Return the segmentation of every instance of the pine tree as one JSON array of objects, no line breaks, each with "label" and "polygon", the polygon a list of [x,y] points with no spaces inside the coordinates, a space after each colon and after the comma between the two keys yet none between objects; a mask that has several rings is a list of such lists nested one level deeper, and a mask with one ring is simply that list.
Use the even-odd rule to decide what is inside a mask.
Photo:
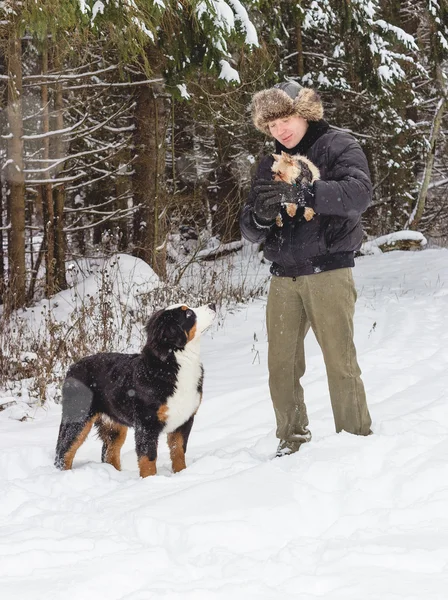
[{"label": "pine tree", "polygon": [[11,308],[15,308],[23,305],[25,301],[26,279],[25,256],[25,194],[23,152],[23,140],[22,73],[22,59],[21,44],[19,32],[20,22],[17,13],[8,9],[9,25],[6,36],[7,84],[7,113],[9,129],[7,136],[7,173],[6,178],[9,192],[8,205],[8,213],[10,221],[10,228],[8,232],[8,255]]}]

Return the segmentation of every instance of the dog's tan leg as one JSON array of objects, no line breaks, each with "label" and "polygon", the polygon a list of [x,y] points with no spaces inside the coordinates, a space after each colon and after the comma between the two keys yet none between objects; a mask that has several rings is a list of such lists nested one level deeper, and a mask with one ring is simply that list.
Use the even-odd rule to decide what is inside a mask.
[{"label": "dog's tan leg", "polygon": [[169,446],[173,472],[176,473],[186,468],[185,457],[184,444],[184,440],[183,435],[178,431],[174,431],[176,432],[169,433],[167,437],[168,445]]},{"label": "dog's tan leg", "polygon": [[117,470],[121,470],[121,466],[120,455],[121,449],[126,439],[127,433],[127,427],[123,426],[117,426],[114,430],[114,436],[107,448],[104,461],[114,466]]},{"label": "dog's tan leg", "polygon": [[143,478],[150,476],[156,475],[157,471],[156,466],[156,461],[151,460],[146,456],[142,456],[144,457],[139,458],[138,465],[139,463],[140,476]]},{"label": "dog's tan leg", "polygon": [[114,466],[117,470],[121,470],[121,466],[120,455],[121,449],[126,439],[128,427],[117,424],[114,431],[116,434],[109,445],[106,453],[105,462],[106,462]]},{"label": "dog's tan leg", "polygon": [[123,445],[126,439],[127,431],[127,427],[112,420],[105,415],[101,415],[96,422],[99,437],[103,441],[102,456],[102,461],[112,465],[118,470],[121,470],[120,453]]},{"label": "dog's tan leg", "polygon": [[157,471],[156,466],[157,456],[158,440],[162,427],[161,423],[157,429],[154,427],[154,423],[150,423],[152,428],[149,428],[136,417],[134,428],[136,448],[136,452],[138,459],[139,471],[142,478],[155,475]]},{"label": "dog's tan leg", "polygon": [[85,424],[64,455],[63,459],[64,463],[63,468],[65,470],[70,470],[72,467],[73,461],[77,451],[86,439],[97,417],[97,414],[88,421]]}]

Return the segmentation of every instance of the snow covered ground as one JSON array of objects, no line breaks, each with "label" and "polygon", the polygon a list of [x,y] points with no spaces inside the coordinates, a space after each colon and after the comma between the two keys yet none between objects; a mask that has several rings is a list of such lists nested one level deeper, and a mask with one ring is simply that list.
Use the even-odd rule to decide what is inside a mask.
[{"label": "snow covered ground", "polygon": [[265,297],[234,310],[204,338],[205,394],[190,440],[186,471],[175,475],[170,472],[167,445],[161,444],[157,477],[139,480],[132,434],[124,446],[122,472],[100,463],[100,443],[92,435],[78,453],[72,472],[58,472],[52,465],[61,407],[54,405],[35,412],[34,419],[22,423],[12,418],[12,408],[0,413],[0,596],[2,600],[252,600],[318,599],[333,600],[446,600],[448,588],[448,251],[435,249],[412,253],[397,252],[359,258],[354,273],[359,295],[355,324],[357,347],[376,435],[364,438],[334,432],[322,358],[312,333],[307,338],[307,371],[304,382],[313,440],[296,455],[272,460],[276,445],[273,414],[267,387]]}]

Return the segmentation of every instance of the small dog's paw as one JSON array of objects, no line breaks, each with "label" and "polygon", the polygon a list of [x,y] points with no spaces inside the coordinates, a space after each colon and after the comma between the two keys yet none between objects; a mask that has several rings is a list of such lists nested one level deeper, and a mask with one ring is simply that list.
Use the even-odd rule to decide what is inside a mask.
[{"label": "small dog's paw", "polygon": [[286,210],[287,214],[291,217],[293,217],[296,215],[297,211],[297,205],[293,203],[290,203],[286,204]]},{"label": "small dog's paw", "polygon": [[309,207],[305,207],[304,212],[304,219],[305,217],[306,221],[310,221],[314,216],[316,214],[314,210],[313,209]]}]

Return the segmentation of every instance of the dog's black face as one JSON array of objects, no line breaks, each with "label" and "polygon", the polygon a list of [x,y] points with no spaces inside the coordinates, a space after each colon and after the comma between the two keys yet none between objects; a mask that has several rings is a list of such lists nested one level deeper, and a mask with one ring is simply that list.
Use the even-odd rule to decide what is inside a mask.
[{"label": "dog's black face", "polygon": [[[147,339],[146,347],[148,348],[162,360],[166,360],[169,355],[174,351],[183,349],[188,343],[192,341],[212,322],[215,315],[215,307],[212,305],[196,309],[192,309],[185,305],[179,305],[160,310],[153,314],[146,325]],[[198,324],[198,315],[201,317]]]},{"label": "dog's black face", "polygon": [[146,325],[147,339],[147,346],[163,360],[173,351],[184,348],[187,342],[190,331],[194,328],[196,321],[196,316],[194,312],[185,306],[180,307],[164,309],[158,311],[153,314]]}]

